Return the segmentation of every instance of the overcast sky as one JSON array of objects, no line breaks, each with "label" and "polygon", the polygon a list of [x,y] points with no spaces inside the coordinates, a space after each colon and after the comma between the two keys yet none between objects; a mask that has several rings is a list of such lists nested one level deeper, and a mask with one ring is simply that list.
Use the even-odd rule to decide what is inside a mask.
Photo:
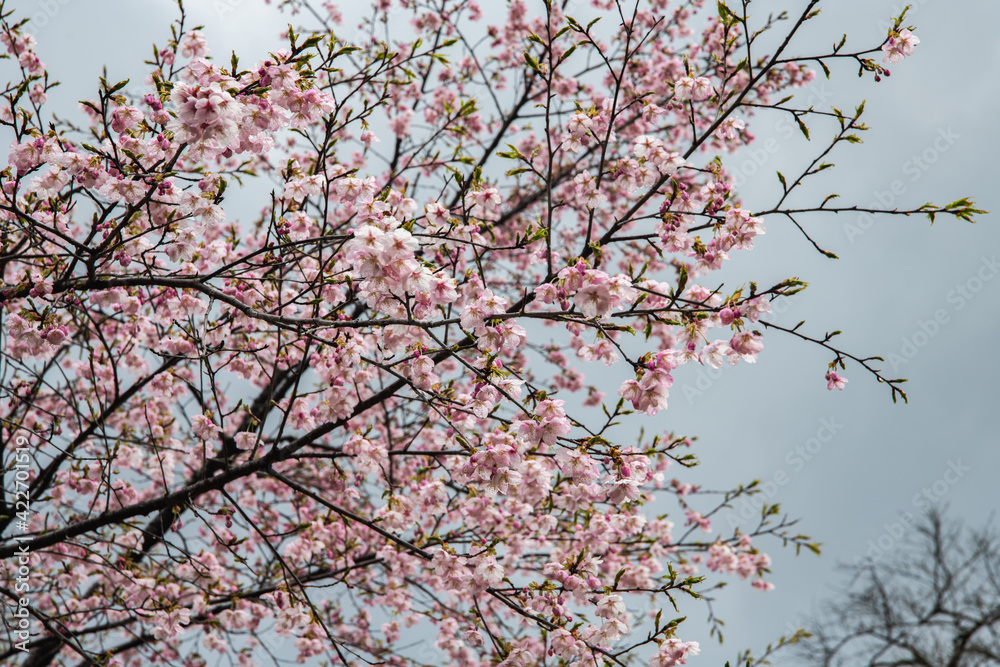
[{"label": "overcast sky", "polygon": [[[843,373],[850,381],[845,392],[827,392],[822,374],[831,358],[816,347],[770,331],[759,364],[728,369],[713,378],[690,366],[678,372],[669,410],[657,416],[655,427],[699,436],[697,452],[704,463],[692,478],[716,489],[755,479],[775,481],[771,499],[802,520],[801,529],[824,543],[824,556],[795,556],[771,544],[776,590],[764,595],[737,581],[726,589],[715,610],[727,623],[726,646],[719,648],[708,640],[703,609],[693,608],[681,636],[702,641],[703,655],[691,664],[720,666],[741,648],[760,648],[795,625],[843,580],[835,565],[867,554],[871,544],[895,547],[891,529],[903,512],[915,513],[922,490],[950,505],[953,516],[981,525],[1000,501],[997,390],[1000,367],[997,326],[1000,321],[1000,238],[996,216],[983,216],[976,226],[942,217],[931,227],[925,217],[863,219],[829,215],[803,219],[811,236],[841,259],[822,258],[791,225],[772,219],[754,252],[736,255],[726,275],[739,282],[752,277],[766,285],[795,274],[811,287],[777,318],[784,324],[807,320],[803,330],[815,334],[840,328],[839,345],[862,356],[883,355],[891,376],[908,378],[909,405],[892,405],[889,389],[853,364]],[[914,207],[929,201],[943,204],[970,194],[985,210],[1000,210],[995,166],[1000,112],[1000,42],[994,35],[1000,20],[1000,3],[969,0],[922,0],[909,17],[921,41],[913,57],[893,67],[893,75],[878,85],[848,65],[798,94],[803,103],[850,109],[863,98],[868,100],[866,143],[833,154],[837,166],[796,201],[813,204],[834,191],[848,204]],[[63,85],[52,108],[94,95],[101,66],[108,65],[110,79],[142,76],[137,56],[146,57],[152,40],[162,43],[174,14],[171,1],[15,0],[11,5],[22,14],[35,14],[40,55]],[[248,63],[280,45],[275,35],[288,20],[258,0],[200,0],[187,3],[193,21],[204,24],[215,54],[222,56],[235,48]],[[747,207],[758,211],[774,203],[776,168],[788,174],[812,157],[833,128],[814,124],[811,143],[779,126],[779,116],[759,115],[749,123],[761,142],[773,136],[772,149],[759,167],[750,154],[729,164],[746,166],[741,190]],[[848,47],[878,43],[885,33],[884,21],[902,8],[889,0],[830,0],[789,51],[812,54],[849,34]],[[804,2],[757,0],[751,7],[754,19],[781,5],[793,11]],[[217,8],[237,7],[221,20]]]}]

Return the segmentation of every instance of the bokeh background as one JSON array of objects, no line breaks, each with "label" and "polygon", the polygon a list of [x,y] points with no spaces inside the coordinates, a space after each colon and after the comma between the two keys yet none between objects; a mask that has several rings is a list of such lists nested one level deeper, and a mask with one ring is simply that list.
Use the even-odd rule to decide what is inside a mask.
[{"label": "bokeh background", "polygon": [[[696,436],[701,466],[689,474],[691,481],[722,490],[755,478],[765,482],[765,496],[801,521],[800,528],[825,544],[821,558],[766,545],[774,559],[773,592],[763,594],[736,580],[718,597],[713,610],[727,622],[723,647],[707,636],[706,609],[691,605],[682,637],[702,641],[702,654],[692,664],[721,666],[743,648],[757,649],[802,625],[804,618],[845,581],[838,564],[865,557],[891,558],[899,545],[904,513],[918,514],[926,500],[948,505],[952,518],[982,526],[1000,503],[1000,406],[1000,263],[1000,226],[996,215],[983,215],[975,226],[943,216],[931,227],[925,216],[864,218],[856,214],[803,216],[809,235],[841,259],[826,259],[787,221],[771,218],[755,252],[735,255],[724,275],[734,285],[752,278],[764,285],[795,275],[810,285],[773,319],[788,326],[805,319],[804,331],[817,336],[839,328],[838,346],[861,356],[882,355],[889,377],[908,377],[909,405],[891,403],[889,389],[855,364],[847,367],[847,390],[828,393],[822,376],[832,355],[780,332],[768,332],[760,363],[715,371],[687,366],[677,372],[670,408],[646,425]],[[849,109],[867,99],[865,144],[837,149],[831,157],[838,167],[815,178],[792,202],[809,206],[835,191],[846,205],[911,208],[973,196],[981,208],[1000,212],[996,168],[1000,122],[1000,3],[979,0],[915,0],[907,21],[921,40],[914,56],[891,68],[892,76],[877,84],[847,61],[796,94],[797,105]],[[93,97],[104,66],[110,80],[142,81],[151,42],[164,43],[177,11],[170,0],[17,0],[6,5],[33,19],[39,54],[62,85],[51,94],[51,107],[75,114],[77,100]],[[825,146],[835,127],[813,122],[810,143],[782,116],[771,113],[750,118],[750,131],[774,150],[743,153],[727,162],[739,175],[746,208],[769,209],[779,193],[775,169],[792,178]],[[189,0],[186,4],[191,24],[203,24],[215,57],[227,59],[232,49],[248,64],[282,45],[276,33],[306,16],[289,16],[258,0]],[[788,53],[817,54],[848,34],[848,48],[879,43],[902,4],[884,0],[830,0],[790,46]],[[770,11],[801,10],[803,0],[754,0],[750,16],[761,22]],[[752,511],[717,515],[717,529],[753,528]],[[348,21],[365,3],[342,4]]]}]

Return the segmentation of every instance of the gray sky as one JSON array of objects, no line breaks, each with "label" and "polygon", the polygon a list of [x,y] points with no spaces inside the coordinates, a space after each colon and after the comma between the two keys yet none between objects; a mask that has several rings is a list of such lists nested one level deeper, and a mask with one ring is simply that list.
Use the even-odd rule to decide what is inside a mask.
[{"label": "gray sky", "polygon": [[[891,558],[895,541],[890,530],[902,512],[918,512],[914,500],[924,489],[974,525],[984,522],[1000,501],[996,476],[1000,466],[996,404],[1000,362],[996,329],[1000,319],[1000,232],[994,215],[983,216],[976,226],[942,217],[931,227],[925,217],[881,217],[868,226],[856,216],[826,215],[803,219],[812,237],[842,258],[835,261],[819,256],[793,226],[774,218],[754,252],[737,255],[725,275],[736,283],[755,278],[762,285],[795,275],[811,284],[777,320],[788,325],[806,319],[804,331],[815,334],[840,328],[839,345],[860,356],[883,355],[892,376],[908,378],[909,405],[892,405],[889,390],[854,364],[843,373],[850,381],[845,392],[827,392],[822,376],[831,357],[814,346],[771,331],[759,364],[726,369],[714,379],[690,366],[678,371],[669,409],[655,418],[655,428],[699,436],[696,452],[704,463],[691,478],[720,489],[756,478],[781,481],[771,499],[802,520],[801,529],[824,543],[823,557],[801,556],[761,543],[773,555],[775,592],[763,594],[736,580],[723,592],[715,611],[727,622],[726,645],[720,648],[708,640],[703,610],[692,606],[681,636],[702,641],[703,654],[690,664],[721,665],[743,647],[758,649],[795,625],[842,580],[835,565],[862,555],[881,540]],[[795,200],[808,205],[835,191],[846,204],[914,207],[973,195],[981,208],[1000,211],[994,153],[998,145],[1000,40],[995,39],[1000,3],[970,0],[922,0],[909,17],[921,41],[914,56],[893,67],[893,75],[878,85],[848,64],[796,96],[804,103],[850,109],[862,98],[868,99],[865,143],[833,154],[837,166]],[[146,57],[151,41],[163,42],[174,13],[168,1],[15,0],[18,13],[35,15],[40,55],[63,85],[52,108],[93,95],[102,64],[114,80],[142,74],[135,55]],[[193,22],[203,23],[217,58],[236,48],[245,63],[280,45],[275,35],[288,20],[257,0],[189,1]],[[811,144],[780,126],[778,115],[758,115],[749,126],[762,142],[772,136],[777,146],[758,169],[750,156],[729,163],[748,165],[742,190],[747,208],[760,210],[775,202],[777,168],[789,176],[815,155],[834,128],[814,123]],[[840,0],[823,3],[823,12],[789,48],[801,55],[832,44],[848,31],[848,47],[877,43],[886,33],[879,23],[902,8],[889,0]],[[762,18],[771,7],[800,7],[801,1],[756,0],[751,14]],[[217,8],[237,7],[221,21]]]}]

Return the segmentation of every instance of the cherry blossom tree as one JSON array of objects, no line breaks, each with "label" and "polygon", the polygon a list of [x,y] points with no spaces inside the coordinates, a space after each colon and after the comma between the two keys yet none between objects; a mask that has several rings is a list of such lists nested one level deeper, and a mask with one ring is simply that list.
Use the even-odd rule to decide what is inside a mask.
[{"label": "cherry blossom tree", "polygon": [[[889,386],[892,399],[905,398],[900,379],[883,375],[879,359],[844,351],[832,339],[768,321],[769,305],[806,287],[793,275],[773,285],[724,286],[714,275],[733,254],[751,251],[772,220],[795,227],[816,250],[805,220],[868,209],[801,201],[802,184],[831,166],[830,155],[861,140],[863,112],[797,106],[794,91],[817,76],[861,75],[874,84],[919,44],[903,12],[882,42],[854,48],[825,34],[817,0],[789,14],[751,15],[748,2],[595,0],[592,6],[514,0],[485,12],[474,0],[380,0],[360,25],[343,18],[336,3],[281,2],[294,23],[259,61],[212,56],[206,34],[189,22],[183,6],[153,51],[145,83],[102,80],[79,110],[51,111],[45,100],[55,81],[37,55],[30,25],[0,0],[0,30],[10,82],[3,88],[0,121],[10,137],[8,166],[0,175],[3,494],[0,501],[5,644],[0,663],[21,665],[272,664],[288,661],[351,665],[680,665],[699,650],[680,622],[730,577],[769,590],[767,544],[819,550],[772,504],[751,533],[712,525],[712,516],[758,486],[719,491],[692,486],[684,472],[697,463],[691,438],[663,429],[673,374],[680,366],[755,363],[775,335],[810,341],[821,348],[829,388],[845,389],[847,365]],[[726,160],[752,142],[755,117],[788,116],[806,135],[829,134],[802,173],[780,179],[780,198],[744,204]],[[882,212],[972,219],[980,210],[961,200]],[[830,49],[793,52],[792,37],[809,32]]]}]

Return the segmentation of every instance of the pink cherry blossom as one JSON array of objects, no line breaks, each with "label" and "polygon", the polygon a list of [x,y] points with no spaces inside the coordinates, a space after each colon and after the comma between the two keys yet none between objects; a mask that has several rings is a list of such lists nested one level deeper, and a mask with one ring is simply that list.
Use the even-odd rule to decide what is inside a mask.
[{"label": "pink cherry blossom", "polygon": [[687,664],[687,657],[700,654],[700,647],[697,641],[684,642],[676,638],[669,638],[659,645],[659,649],[650,661],[650,667],[674,667],[677,665]]},{"label": "pink cherry blossom", "polygon": [[[793,203],[740,186],[741,149],[756,142],[748,124],[808,83],[831,58],[798,37],[806,15],[765,27],[773,34],[747,44],[757,15],[725,19],[711,3],[648,3],[620,16],[609,1],[543,8],[518,0],[490,8],[378,0],[352,13],[333,3],[272,2],[292,25],[252,53],[210,57],[220,28],[242,30],[249,14],[221,2],[217,12],[177,15],[152,51],[130,54],[114,20],[77,39],[114,71],[145,72],[128,83],[81,73],[85,103],[59,110],[56,78],[37,54],[59,31],[38,33],[16,7],[0,18],[0,43],[10,59],[0,122],[8,131],[8,168],[0,182],[3,261],[0,403],[6,467],[34,506],[0,516],[0,571],[13,582],[30,553],[30,633],[6,656],[18,664],[200,664],[210,658],[250,667],[273,656],[310,664],[360,661],[403,667],[427,661],[412,650],[412,637],[427,635],[436,663],[479,667],[650,661],[651,667],[680,665],[699,652],[683,626],[654,626],[655,611],[688,617],[697,574],[711,587],[730,579],[764,592],[773,586],[768,546],[816,546],[768,516],[747,534],[722,519],[733,500],[758,488],[695,484],[696,439],[667,429],[660,411],[677,409],[675,380],[687,395],[705,369],[758,360],[766,337],[787,333],[767,316],[773,304],[802,290],[793,257],[771,252],[764,280],[753,262],[732,262],[765,243],[770,221],[831,211],[797,190]],[[860,360],[803,325],[792,333],[837,356],[829,368]],[[900,29],[881,48],[892,63],[912,54],[917,37]],[[796,107],[796,116],[819,130],[830,114]],[[703,399],[718,415],[732,412],[721,391]],[[967,219],[977,210],[959,200],[946,211]],[[762,43],[796,45],[764,58]],[[830,369],[827,387],[843,389],[847,380]],[[768,167],[790,173],[779,152]]]},{"label": "pink cherry blossom", "polygon": [[826,372],[827,388],[829,390],[837,389],[839,390],[843,390],[848,380],[842,377],[832,370]]},{"label": "pink cherry blossom", "polygon": [[574,302],[581,311],[584,317],[590,319],[603,317],[611,309],[611,297],[609,285],[589,285],[578,290],[574,296]]},{"label": "pink cherry blossom", "polygon": [[688,100],[699,101],[709,98],[713,93],[711,81],[704,77],[696,77],[686,76],[674,82],[674,90],[676,98],[680,100]]},{"label": "pink cherry blossom", "polygon": [[885,44],[882,45],[881,50],[885,52],[884,62],[896,63],[900,61],[905,57],[910,56],[914,53],[915,45],[921,41],[907,29],[903,29],[896,33],[891,34]]},{"label": "pink cherry blossom", "polygon": [[215,437],[221,432],[218,426],[214,424],[210,417],[205,415],[195,415],[192,419],[195,434],[202,439],[210,439]]},{"label": "pink cherry blossom", "polygon": [[757,357],[764,347],[761,338],[758,334],[746,331],[736,333],[728,344],[735,353],[741,355],[744,360],[750,363],[754,363],[757,359]]}]

